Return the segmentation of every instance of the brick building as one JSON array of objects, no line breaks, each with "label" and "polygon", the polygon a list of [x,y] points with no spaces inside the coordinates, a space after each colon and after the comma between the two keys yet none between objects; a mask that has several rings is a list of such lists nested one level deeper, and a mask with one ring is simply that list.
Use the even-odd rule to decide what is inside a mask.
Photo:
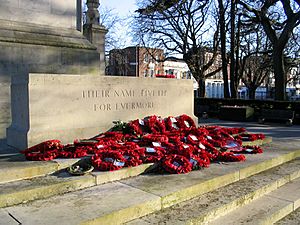
[{"label": "brick building", "polygon": [[109,52],[109,61],[108,65],[107,74],[112,75],[126,76],[147,77],[153,77],[157,74],[162,74],[164,71],[163,67],[164,53],[162,49],[141,47],[139,46],[132,46],[122,49],[114,49]]}]

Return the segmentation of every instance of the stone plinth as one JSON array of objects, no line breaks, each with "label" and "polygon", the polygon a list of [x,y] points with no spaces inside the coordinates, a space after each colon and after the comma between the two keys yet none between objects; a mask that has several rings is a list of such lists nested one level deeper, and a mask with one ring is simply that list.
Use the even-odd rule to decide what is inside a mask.
[{"label": "stone plinth", "polygon": [[104,75],[104,67],[100,72],[100,63],[99,58],[104,58],[104,52],[99,53],[96,47],[87,40],[77,29],[81,30],[81,1],[69,0],[0,0],[0,47],[1,51],[0,58],[0,141],[6,138],[6,129],[9,125],[11,121],[10,84],[12,79],[31,73],[81,74],[91,74]]},{"label": "stone plinth", "polygon": [[127,121],[155,114],[164,117],[171,115],[177,116],[183,114],[193,115],[193,85],[191,80],[164,79],[146,78],[120,77],[98,76],[68,75],[29,74],[29,76],[19,79],[13,80],[12,87],[12,124],[7,130],[7,138],[8,144],[17,148],[22,149],[49,139],[59,139],[66,143],[73,142],[74,139],[85,138],[89,138],[109,129],[113,126],[112,121],[118,120]]}]

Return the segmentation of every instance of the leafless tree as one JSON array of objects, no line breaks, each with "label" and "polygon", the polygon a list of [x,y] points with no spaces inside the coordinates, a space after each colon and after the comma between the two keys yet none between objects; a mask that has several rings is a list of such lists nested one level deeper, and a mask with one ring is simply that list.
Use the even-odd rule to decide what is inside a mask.
[{"label": "leafless tree", "polygon": [[[164,4],[169,1],[140,0],[138,14],[135,19],[134,29],[135,35],[139,40],[141,42],[146,43],[152,47],[164,48],[166,51],[183,55],[183,59],[187,64],[192,74],[199,84],[199,90],[200,96],[205,96],[205,79],[208,77],[213,75],[221,69],[217,68],[214,72],[209,70],[213,64],[216,58],[219,53],[218,48],[218,35],[219,31],[211,23],[211,19],[209,16],[210,4],[210,0],[202,0],[204,1],[194,0],[170,1],[172,5]],[[212,53],[212,55],[205,60],[203,60],[205,47],[209,47]],[[156,6],[157,2],[161,3]]]},{"label": "leafless tree", "polygon": [[265,32],[272,44],[272,55],[273,67],[275,78],[275,100],[285,100],[286,80],[286,70],[284,64],[284,60],[285,50],[288,43],[292,36],[294,30],[300,23],[300,0],[260,0],[256,1],[244,0],[239,0],[239,4],[241,4],[248,12],[249,23],[257,23],[261,24]]}]

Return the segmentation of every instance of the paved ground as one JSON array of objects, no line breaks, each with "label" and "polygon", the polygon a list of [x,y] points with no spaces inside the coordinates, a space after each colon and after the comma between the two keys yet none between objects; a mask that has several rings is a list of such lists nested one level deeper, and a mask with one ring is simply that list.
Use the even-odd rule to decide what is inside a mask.
[{"label": "paved ground", "polygon": [[[264,133],[265,135],[273,137],[273,141],[280,141],[292,143],[300,146],[300,125],[287,126],[284,124],[274,123],[260,124],[256,122],[243,122],[227,121],[209,118],[209,119],[199,119],[199,125],[217,125],[231,127],[245,127],[248,131],[253,132],[257,132]],[[6,145],[6,140],[0,140],[0,158],[6,156],[10,154],[15,154],[19,151]]]}]

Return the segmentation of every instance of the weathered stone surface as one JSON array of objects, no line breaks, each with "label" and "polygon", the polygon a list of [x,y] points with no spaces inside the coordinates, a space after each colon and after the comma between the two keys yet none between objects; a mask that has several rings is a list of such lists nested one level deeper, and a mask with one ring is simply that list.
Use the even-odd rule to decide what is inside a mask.
[{"label": "weathered stone surface", "polygon": [[188,80],[143,78],[121,77],[66,75],[36,74],[31,74],[24,78],[13,79],[12,92],[12,126],[7,130],[8,144],[21,149],[39,143],[48,139],[56,138],[61,140],[65,143],[70,142],[77,138],[90,138],[112,127],[112,121],[117,120],[127,121],[155,114],[164,117],[171,115],[178,116],[176,115],[187,114],[193,116],[193,96],[192,81]]},{"label": "weathered stone surface", "polygon": [[[4,42],[0,42],[1,53],[0,56],[0,138],[6,138],[6,128],[11,124],[11,105],[10,84],[12,76],[16,79],[21,76],[30,72],[51,73],[61,74],[62,73],[85,74],[100,74],[99,54],[95,49],[97,48],[89,49],[90,44],[85,48],[83,43],[78,42],[80,48],[73,48],[28,44]],[[64,43],[60,43],[61,46]]]},{"label": "weathered stone surface", "polygon": [[21,0],[23,1],[15,0],[0,0],[0,19],[15,21],[32,23],[50,26],[62,27],[71,28],[76,28],[76,1],[72,0],[66,0],[62,1],[58,0],[38,0],[40,1],[32,0]]},{"label": "weathered stone surface", "polygon": [[[160,198],[156,196],[120,183],[115,182],[64,195],[55,197],[45,200],[36,201],[25,207],[18,206],[5,209],[24,224],[43,224],[47,225],[54,224],[103,224],[107,225],[112,224],[121,224],[121,223],[129,220],[129,218],[136,218],[153,212],[160,209]],[[0,223],[2,222],[0,217]]]},{"label": "weathered stone surface", "polygon": [[[258,178],[252,177],[247,180],[240,181],[242,186],[235,184],[225,187],[225,185],[231,183],[230,176],[234,172],[238,173],[240,168],[249,166],[255,164],[256,156],[249,155],[250,164],[242,163],[220,164],[213,164],[211,167],[201,171],[194,171],[188,174],[174,175],[153,175],[143,176],[142,180],[131,178],[125,181],[106,184],[80,191],[50,198],[46,200],[41,200],[26,204],[7,208],[5,209],[24,224],[52,224],[56,223],[63,224],[120,224],[164,208],[164,196],[174,196],[172,204],[204,194],[207,187],[210,191],[224,185],[222,194],[216,190],[217,195],[213,196],[209,193],[206,194],[208,200],[213,200],[214,206],[218,207],[218,200],[229,206],[228,208],[224,207],[222,213],[237,207],[241,204],[245,204],[252,200],[277,188],[289,181],[297,173],[299,177],[299,161],[292,162],[288,165],[284,165],[269,172],[269,178],[261,174],[257,174]],[[198,195],[189,195],[197,192],[190,192],[187,187],[198,187],[198,191]],[[199,204],[199,210],[206,208],[204,200],[203,205]],[[260,190],[252,194],[247,192],[247,190]],[[282,156],[273,154],[270,158],[279,158]],[[229,199],[225,199],[226,194],[230,195]],[[274,151],[281,151],[274,148]],[[181,197],[186,195],[186,199]],[[199,188],[202,184],[203,189]],[[217,210],[213,212],[222,212]],[[285,154],[284,150],[281,154]]]},{"label": "weathered stone surface", "polygon": [[[164,224],[168,225],[191,224],[208,224],[219,217],[239,208],[277,189],[300,176],[300,159],[295,160],[272,169],[263,172],[250,177],[228,185],[185,202],[173,206],[169,208],[127,223],[129,225],[137,225]],[[297,174],[297,177],[292,175]]]},{"label": "weathered stone surface", "polygon": [[0,223],[4,225],[4,224],[7,225],[14,225],[18,224],[17,221],[12,218],[6,210],[2,209],[0,209]]},{"label": "weathered stone surface", "polygon": [[104,58],[104,51],[99,54],[96,47],[89,42],[78,30],[81,30],[81,1],[69,0],[59,1],[61,0],[0,0],[0,48],[1,48],[0,61],[0,139],[6,139],[6,129],[9,125],[11,121],[10,95],[9,90],[11,77],[17,77],[28,73],[83,74],[91,74],[104,75],[104,68],[100,66],[99,58]]}]

